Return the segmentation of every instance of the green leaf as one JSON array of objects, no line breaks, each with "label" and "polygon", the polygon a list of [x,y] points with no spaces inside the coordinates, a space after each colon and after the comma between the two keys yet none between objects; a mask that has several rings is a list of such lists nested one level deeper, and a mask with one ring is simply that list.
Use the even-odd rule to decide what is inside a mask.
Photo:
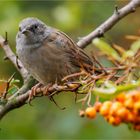
[{"label": "green leaf", "polygon": [[117,60],[120,61],[121,59],[119,55],[109,44],[104,41],[103,40],[103,39],[96,38],[94,39],[93,39],[92,43],[105,54],[112,57]]},{"label": "green leaf", "polygon": [[13,94],[18,91],[19,88],[17,86],[13,86],[8,90],[8,94]]},{"label": "green leaf", "polygon": [[131,50],[127,50],[129,51],[124,52],[122,58],[124,60],[129,57],[133,57],[135,53]]},{"label": "green leaf", "polygon": [[16,79],[13,78],[10,83],[12,85],[13,85],[20,82],[20,80]]},{"label": "green leaf", "polygon": [[140,50],[140,40],[138,40],[134,42],[133,43],[131,46],[130,50],[134,52],[134,55],[138,50],[139,48]]},{"label": "green leaf", "polygon": [[116,97],[116,96],[122,92],[123,92],[135,89],[136,88],[139,86],[140,86],[140,81],[136,81],[138,82],[133,82],[128,84],[116,86],[114,85],[113,87],[113,84],[107,88],[107,87],[100,88],[102,87],[98,88],[94,88],[94,90],[92,92],[93,94],[98,96],[104,98],[108,99]]},{"label": "green leaf", "polygon": [[93,94],[98,96],[104,98],[108,99],[109,97],[109,99],[113,97],[117,90],[115,87],[110,87],[112,88],[94,88],[94,90],[92,92]]},{"label": "green leaf", "polygon": [[124,59],[128,57],[133,57],[136,53],[138,50],[139,48],[140,50],[140,40],[135,41],[134,43],[132,43],[131,47],[128,51],[124,52],[122,58]]}]

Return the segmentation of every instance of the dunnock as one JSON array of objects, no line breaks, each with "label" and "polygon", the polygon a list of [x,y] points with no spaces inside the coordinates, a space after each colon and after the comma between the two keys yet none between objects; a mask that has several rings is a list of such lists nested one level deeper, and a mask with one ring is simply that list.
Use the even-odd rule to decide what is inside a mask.
[{"label": "dunnock", "polygon": [[69,37],[64,33],[52,27],[48,26],[37,18],[31,18],[33,17],[29,18],[26,18],[21,21],[19,25],[19,30],[16,37],[16,47],[19,58],[25,67],[33,77],[41,83],[45,85],[49,83],[61,82],[61,79],[65,76],[74,73],[79,72],[81,67],[87,71],[93,66],[93,63],[91,58],[81,49],[74,43],[70,37]]}]

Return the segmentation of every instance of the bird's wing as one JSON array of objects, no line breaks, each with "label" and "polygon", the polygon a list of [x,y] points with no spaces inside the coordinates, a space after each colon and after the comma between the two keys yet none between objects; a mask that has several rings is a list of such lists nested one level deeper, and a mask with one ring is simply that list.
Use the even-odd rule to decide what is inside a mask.
[{"label": "bird's wing", "polygon": [[69,62],[70,61],[72,65],[79,67],[85,67],[83,68],[87,69],[93,66],[93,63],[91,58],[81,49],[77,46],[69,36],[62,32],[56,29],[51,29],[51,33],[50,34],[47,38],[47,42],[53,43],[55,45],[51,45],[57,47],[58,47],[60,51],[64,51],[64,54],[67,54],[65,55],[69,58]]},{"label": "bird's wing", "polygon": [[67,35],[64,33],[60,31],[57,32],[62,36],[64,42],[65,40],[67,45],[65,50],[68,54],[71,60],[71,63],[76,64],[74,65],[82,66],[86,68],[86,67],[90,67],[94,65],[93,64],[92,60],[82,49],[78,47],[76,43],[74,43],[72,39]]}]

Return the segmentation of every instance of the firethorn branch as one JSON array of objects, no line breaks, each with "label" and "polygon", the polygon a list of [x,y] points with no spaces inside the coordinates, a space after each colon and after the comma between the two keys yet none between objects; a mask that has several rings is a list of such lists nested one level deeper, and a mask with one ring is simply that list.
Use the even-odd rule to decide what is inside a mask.
[{"label": "firethorn branch", "polygon": [[[4,38],[0,36],[0,45],[4,51],[6,55],[6,59],[7,57],[14,65],[20,73],[23,78],[24,82],[24,85],[14,94],[8,98],[1,98],[0,103],[1,101],[0,110],[0,119],[1,119],[10,111],[14,109],[22,106],[26,104],[30,96],[30,101],[37,97],[36,95],[40,95],[40,93],[44,92],[45,87],[41,87],[36,90],[37,94],[32,94],[32,96],[30,90],[35,84],[35,80],[31,77],[28,76],[27,80],[25,80],[28,74],[27,70],[23,67],[22,63],[18,60],[16,56],[12,51],[8,43],[7,34],[4,40]],[[101,72],[102,70],[102,74],[95,76],[97,75],[84,75],[83,79],[80,78],[81,75],[78,75],[78,77],[81,81],[77,83],[65,83],[64,85],[58,86],[54,86],[47,88],[45,94],[42,95],[47,95],[47,96],[51,95],[50,99],[55,102],[53,99],[53,95],[62,91],[71,91],[80,94],[88,93],[85,99],[84,97],[84,100],[86,100],[90,101],[90,93],[94,90],[94,92],[99,92],[94,89],[92,89],[91,85],[97,80],[101,78],[105,78],[109,80],[113,77],[115,77],[115,69],[120,70],[122,69],[122,66],[117,67],[108,69],[103,68],[99,63],[100,67]],[[119,10],[116,6],[115,11],[113,15],[102,24],[95,30],[86,36],[81,39],[77,44],[79,47],[84,48],[89,44],[90,44],[93,39],[93,38],[103,36],[103,34],[113,27],[116,23],[129,14],[135,11],[135,9],[139,7],[140,5],[140,0],[132,0],[132,1],[127,4],[127,5],[120,9]],[[123,66],[123,70],[127,71],[128,67],[127,66]],[[79,91],[79,89],[82,84],[83,86]],[[69,76],[64,78],[63,80],[70,77]],[[89,89],[91,89],[91,90],[88,94]],[[119,77],[116,79],[119,79],[120,81]]]},{"label": "firethorn branch", "polygon": [[112,16],[110,17],[97,28],[92,32],[91,33],[84,37],[82,37],[82,39],[77,42],[77,44],[80,48],[84,48],[92,42],[93,38],[100,37],[104,35],[104,33],[108,31],[109,30],[123,18],[129,14],[135,12],[136,8],[140,6],[140,0],[131,0],[127,5],[120,9],[119,10],[117,6],[115,6],[115,10]]},{"label": "firethorn branch", "polygon": [[111,101],[106,101],[102,103],[103,102],[98,101],[92,106],[88,107],[84,110],[80,110],[79,115],[82,117],[86,116],[87,118],[94,119],[98,113],[110,124],[114,126],[117,126],[123,123],[124,124],[129,125],[129,129],[131,126],[131,129],[138,131],[140,131],[140,95],[140,90],[139,89],[131,91],[131,93],[127,94],[124,92],[118,95],[117,95],[115,99]]}]

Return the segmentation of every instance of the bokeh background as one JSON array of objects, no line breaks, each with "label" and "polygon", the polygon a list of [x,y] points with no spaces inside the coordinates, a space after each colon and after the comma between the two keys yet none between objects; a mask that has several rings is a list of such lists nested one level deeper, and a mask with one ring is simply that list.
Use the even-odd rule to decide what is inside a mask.
[{"label": "bokeh background", "polygon": [[[84,118],[80,118],[78,115],[78,111],[82,106],[79,104],[75,104],[74,99],[74,95],[70,93],[66,93],[64,94],[58,94],[55,98],[59,105],[66,108],[65,110],[61,110],[57,107],[45,97],[36,99],[32,102],[32,106],[26,105],[7,114],[0,123],[0,139],[67,139],[81,139],[79,138],[88,139],[94,139],[92,138],[101,139],[140,139],[140,133],[129,129],[127,125],[123,124],[117,127],[110,126],[101,116],[97,116],[95,120],[91,120]],[[78,41],[78,38],[84,36],[93,30],[110,16],[114,11],[114,6],[117,5],[120,7],[124,6],[128,1],[124,0],[119,1],[117,0],[103,0],[99,1],[95,0],[89,1],[84,0],[80,1],[14,1],[0,1],[0,35],[4,36],[6,30],[8,33],[8,38],[10,45],[15,53],[15,38],[18,28],[18,24],[23,18],[28,17],[37,17],[42,20],[47,24],[60,29],[68,34],[72,38],[76,41]],[[125,35],[132,34],[137,34],[140,28],[140,8],[135,13],[131,14],[123,19],[118,24],[114,26],[112,30],[105,34],[105,37],[111,41],[126,48],[129,48],[131,41],[125,39]],[[16,71],[16,78],[21,80],[19,86],[23,85],[22,84],[22,79],[14,67],[9,61],[3,61],[4,53],[1,47],[0,49],[0,79],[7,79]],[[91,46],[94,52],[95,47]]]}]

